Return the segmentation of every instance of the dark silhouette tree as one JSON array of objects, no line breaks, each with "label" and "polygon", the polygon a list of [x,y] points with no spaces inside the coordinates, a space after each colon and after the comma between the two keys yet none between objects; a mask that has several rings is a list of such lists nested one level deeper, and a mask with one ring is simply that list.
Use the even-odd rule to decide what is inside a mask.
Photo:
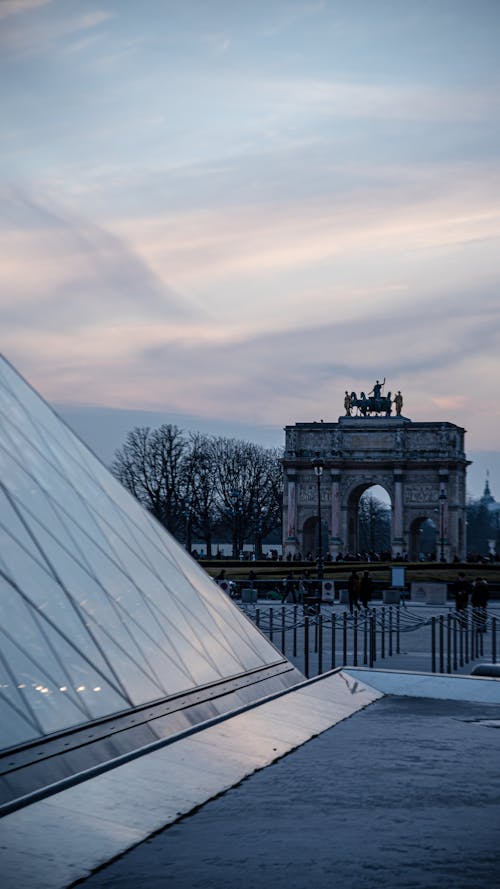
[{"label": "dark silhouette tree", "polygon": [[157,429],[146,427],[136,427],[128,433],[124,445],[116,451],[112,469],[113,473],[130,492],[174,535],[180,536],[185,524],[186,476],[184,466],[188,452],[188,442],[183,432],[175,425],[164,424]]},{"label": "dark silhouette tree", "polygon": [[281,452],[243,441],[194,433],[187,435],[177,427],[166,424],[156,429],[136,427],[128,433],[124,445],[116,451],[112,471],[125,487],[172,533],[190,549],[193,534],[197,534],[205,542],[207,555],[211,556],[214,534],[233,540],[233,555],[238,558],[245,542],[252,541],[260,550],[263,537],[281,525],[283,484],[282,479]]}]

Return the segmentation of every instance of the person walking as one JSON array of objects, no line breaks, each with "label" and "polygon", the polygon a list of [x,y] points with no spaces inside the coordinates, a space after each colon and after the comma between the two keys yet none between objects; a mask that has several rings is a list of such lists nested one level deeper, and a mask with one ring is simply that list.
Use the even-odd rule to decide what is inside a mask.
[{"label": "person walking", "polygon": [[295,603],[296,601],[295,584],[293,578],[293,576],[290,572],[286,577],[284,581],[284,588],[281,600],[282,604],[286,603],[286,602],[290,596],[290,602]]},{"label": "person walking", "polygon": [[368,608],[368,604],[372,597],[373,593],[373,581],[369,572],[365,570],[361,579],[360,584],[359,599],[363,607],[367,610]]},{"label": "person walking", "polygon": [[462,612],[466,610],[468,605],[471,588],[469,581],[467,581],[465,573],[462,570],[459,574],[457,579],[454,584],[453,590],[453,594],[455,598],[455,607],[457,612]]},{"label": "person walking", "polygon": [[477,577],[473,584],[471,596],[471,602],[473,609],[474,619],[479,632],[486,632],[487,612],[487,606],[489,595],[488,584],[485,578],[481,577]]},{"label": "person walking", "polygon": [[348,580],[349,610],[352,615],[354,608],[359,611],[360,578],[356,570],[353,568]]},{"label": "person walking", "polygon": [[298,598],[300,603],[302,603],[310,596],[312,583],[309,569],[305,569],[301,575],[299,582]]}]

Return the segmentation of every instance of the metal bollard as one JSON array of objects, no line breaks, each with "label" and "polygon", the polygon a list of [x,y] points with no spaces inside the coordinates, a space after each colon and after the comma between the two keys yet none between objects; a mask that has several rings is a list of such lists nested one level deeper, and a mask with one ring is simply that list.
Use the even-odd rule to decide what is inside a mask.
[{"label": "metal bollard", "polygon": [[358,613],[356,612],[353,618],[353,665],[357,667],[358,651]]},{"label": "metal bollard", "polygon": [[260,610],[261,609],[257,608],[255,614],[255,622],[257,627],[259,628],[260,626]]},{"label": "metal bollard", "polygon": [[334,669],[336,660],[336,616],[332,608],[331,638],[331,668]]},{"label": "metal bollard", "polygon": [[[373,608],[373,663],[377,658],[377,636],[376,638],[377,627],[376,612]],[[399,652],[399,645],[398,647],[398,654]],[[399,617],[399,611],[398,614]]]},{"label": "metal bollard", "polygon": [[491,631],[492,643],[491,641],[492,649],[492,662],[495,663],[497,662],[496,649],[496,616],[493,616],[491,623]]},{"label": "metal bollard", "polygon": [[453,670],[456,671],[458,666],[457,659],[457,616],[455,615],[453,619]]},{"label": "metal bollard", "polygon": [[462,615],[459,621],[459,663],[460,667],[464,667],[464,642],[463,635],[464,629]]},{"label": "metal bollard", "polygon": [[386,608],[382,607],[381,612],[381,658],[385,660],[385,609]]},{"label": "metal bollard", "polygon": [[284,655],[285,653],[286,642],[285,625],[285,608],[286,607],[282,606],[281,613],[281,650]]},{"label": "metal bollard", "polygon": [[374,630],[374,617],[372,611],[369,618],[370,622],[370,630],[369,635],[370,639],[369,650],[369,667],[372,668],[374,663],[374,652],[373,648]]},{"label": "metal bollard", "polygon": [[304,673],[306,677],[309,678],[309,617],[306,615],[304,619]]},{"label": "metal bollard", "polygon": [[431,618],[431,672],[436,674],[436,631],[435,618],[433,615]]},{"label": "metal bollard", "polygon": [[451,673],[451,619],[452,617],[450,612],[448,612],[447,617],[447,673]]},{"label": "metal bollard", "polygon": [[465,615],[465,628],[464,651],[464,655],[465,663],[468,664],[470,659],[469,658],[469,632],[470,616],[468,610]]},{"label": "metal bollard", "polygon": [[396,653],[400,655],[400,608],[398,605],[396,615],[397,619],[396,638]]},{"label": "metal bollard", "polygon": [[269,610],[269,637],[271,642],[273,642],[273,610],[271,607]]},{"label": "metal bollard", "polygon": [[389,608],[389,657],[392,657],[393,653],[393,610],[391,605]]},{"label": "metal bollard", "polygon": [[318,675],[323,674],[323,617],[320,612],[317,618],[318,642]]},{"label": "metal bollard", "polygon": [[298,610],[295,604],[293,615],[293,656],[296,657],[297,655],[297,630]]},{"label": "metal bollard", "polygon": [[347,665],[347,614],[344,610],[343,617],[343,665]]},{"label": "metal bollard", "polygon": [[366,608],[363,617],[364,622],[363,623],[363,664],[368,664],[368,617]]},{"label": "metal bollard", "polygon": [[[439,617],[439,672],[444,674],[444,615],[440,614]],[[450,616],[448,612],[446,619],[446,649],[447,655],[446,672],[451,674],[450,645],[450,640],[451,636],[450,631]]]},{"label": "metal bollard", "polygon": [[314,637],[314,652],[317,653],[318,651],[318,616],[316,615],[314,623],[315,630]]}]

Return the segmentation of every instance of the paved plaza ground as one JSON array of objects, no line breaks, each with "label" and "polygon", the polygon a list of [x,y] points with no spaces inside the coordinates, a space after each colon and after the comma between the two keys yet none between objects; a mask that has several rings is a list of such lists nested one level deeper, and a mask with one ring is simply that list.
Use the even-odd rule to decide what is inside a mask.
[{"label": "paved plaza ground", "polygon": [[[85,889],[198,889],[331,889],[444,889],[490,889],[500,883],[500,794],[499,789],[500,705],[387,696],[300,747],[135,848],[82,882]],[[400,653],[376,661],[376,668],[430,671],[430,618],[448,614],[448,607],[412,604],[401,610]],[[490,630],[483,637],[483,655],[456,670],[467,675],[476,663],[491,659],[491,616],[500,617],[500,602],[490,607]],[[275,644],[281,642],[281,603],[259,602],[260,618],[265,624],[264,611],[272,606]],[[299,667],[303,666],[303,651],[293,657],[286,628],[287,653]],[[342,627],[345,607],[335,605],[333,612]],[[285,608],[286,627],[296,613],[292,605]],[[332,606],[323,606],[324,623],[331,621]],[[353,647],[348,645],[348,661],[352,663]],[[303,623],[298,638],[302,641]],[[328,659],[328,644],[323,655]]]},{"label": "paved plaza ground", "polygon": [[389,697],[375,703],[218,797],[83,882],[83,889],[254,889],[402,889],[491,889],[500,883],[500,806],[498,765],[500,749],[500,706]]}]

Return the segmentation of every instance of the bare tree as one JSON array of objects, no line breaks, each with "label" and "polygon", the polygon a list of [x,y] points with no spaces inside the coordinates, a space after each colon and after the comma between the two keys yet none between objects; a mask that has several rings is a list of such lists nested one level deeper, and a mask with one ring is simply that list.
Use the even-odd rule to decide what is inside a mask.
[{"label": "bare tree", "polygon": [[226,438],[213,438],[212,443],[211,454],[214,471],[219,515],[221,520],[231,531],[234,558],[238,556],[246,540],[263,536],[281,523],[282,483],[282,470],[277,452],[252,443]]},{"label": "bare tree", "polygon": [[116,453],[112,469],[115,475],[130,492],[191,550],[192,532],[197,532],[205,542],[207,555],[212,555],[212,543],[215,532],[229,535],[233,543],[233,553],[237,558],[245,541],[254,540],[259,555],[263,537],[281,524],[282,500],[282,474],[280,452],[242,441],[193,433],[187,437],[177,426],[164,425],[155,430],[137,427],[128,433],[125,443]]},{"label": "bare tree", "polygon": [[206,547],[206,553],[209,558],[212,554],[212,547],[214,532],[218,521],[217,499],[214,468],[212,462],[212,441],[210,437],[199,433],[191,433],[189,441],[190,450],[185,462],[185,481],[184,486],[186,494],[186,547],[191,550],[190,531],[193,529],[198,532]]},{"label": "bare tree", "polygon": [[153,431],[148,427],[136,427],[127,434],[125,444],[116,451],[112,471],[127,489],[171,532],[178,535],[184,523],[185,481],[184,463],[187,455],[187,441],[182,431],[176,426],[165,424]]}]

